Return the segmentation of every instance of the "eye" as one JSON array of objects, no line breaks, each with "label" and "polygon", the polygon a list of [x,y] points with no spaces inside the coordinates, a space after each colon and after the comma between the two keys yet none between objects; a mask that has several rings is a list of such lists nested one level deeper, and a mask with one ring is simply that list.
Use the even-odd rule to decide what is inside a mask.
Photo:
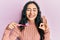
[{"label": "eye", "polygon": [[27,9],[27,11],[30,11],[30,9]]},{"label": "eye", "polygon": [[30,8],[27,8],[27,11],[30,11]]},{"label": "eye", "polygon": [[35,12],[37,10],[32,10]]},{"label": "eye", "polygon": [[37,9],[38,8],[33,8],[34,13]]}]

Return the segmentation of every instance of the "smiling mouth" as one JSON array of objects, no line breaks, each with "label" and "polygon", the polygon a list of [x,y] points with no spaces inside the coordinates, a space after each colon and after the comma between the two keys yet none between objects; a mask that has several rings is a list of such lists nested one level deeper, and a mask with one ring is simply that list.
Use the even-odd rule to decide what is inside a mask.
[{"label": "smiling mouth", "polygon": [[30,18],[32,18],[36,15],[29,15]]}]

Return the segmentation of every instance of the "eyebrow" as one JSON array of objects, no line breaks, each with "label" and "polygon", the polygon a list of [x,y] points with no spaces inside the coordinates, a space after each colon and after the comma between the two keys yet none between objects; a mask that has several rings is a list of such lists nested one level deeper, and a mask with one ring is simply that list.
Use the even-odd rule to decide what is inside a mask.
[{"label": "eyebrow", "polygon": [[32,8],[35,9],[37,8]]},{"label": "eyebrow", "polygon": [[28,8],[26,9],[30,9],[32,8]]},{"label": "eyebrow", "polygon": [[[31,8],[27,8],[27,9],[31,9]],[[35,8],[33,8],[33,9],[37,9]]]}]

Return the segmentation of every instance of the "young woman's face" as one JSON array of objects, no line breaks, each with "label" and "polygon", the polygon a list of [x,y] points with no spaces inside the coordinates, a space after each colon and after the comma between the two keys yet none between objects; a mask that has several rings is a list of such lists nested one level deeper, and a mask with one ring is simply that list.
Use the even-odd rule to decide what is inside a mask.
[{"label": "young woman's face", "polygon": [[28,5],[26,12],[27,18],[30,20],[35,20],[35,19],[37,16],[38,10],[35,4],[32,3]]}]

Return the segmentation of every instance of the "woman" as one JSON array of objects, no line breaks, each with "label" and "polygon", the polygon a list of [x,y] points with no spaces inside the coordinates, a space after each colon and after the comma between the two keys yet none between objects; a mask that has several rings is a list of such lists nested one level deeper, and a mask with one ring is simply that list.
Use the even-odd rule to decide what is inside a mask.
[{"label": "woman", "polygon": [[47,21],[45,17],[46,16],[41,17],[41,12],[39,8],[39,7],[36,2],[32,1],[31,1],[27,3],[26,3],[22,11],[22,16],[20,21],[19,24],[14,22],[11,23],[7,26],[3,36],[2,40],[50,40],[50,33],[49,29],[47,25]]}]

